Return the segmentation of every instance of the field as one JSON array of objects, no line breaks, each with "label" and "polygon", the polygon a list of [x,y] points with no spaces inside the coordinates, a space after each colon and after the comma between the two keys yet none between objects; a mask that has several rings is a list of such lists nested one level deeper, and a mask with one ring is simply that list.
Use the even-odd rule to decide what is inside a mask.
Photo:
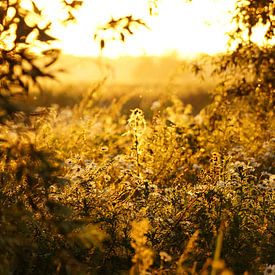
[{"label": "field", "polygon": [[[206,68],[204,79],[189,72],[177,71],[180,67],[175,58],[153,59],[148,57],[137,61],[121,60],[115,66],[122,69],[115,77],[109,74],[109,66],[103,66],[104,70],[97,74],[86,70],[85,61],[89,64],[95,61],[85,60],[76,69],[68,58],[62,61],[62,67],[77,70],[71,83],[72,70],[60,77],[60,82],[43,84],[45,88],[43,93],[32,92],[28,97],[15,100],[15,105],[24,110],[13,114],[12,119],[4,120],[5,113],[1,113],[0,207],[0,274],[214,274],[274,274],[275,255],[274,250],[274,154],[275,150],[273,99],[272,87],[268,85],[242,86],[243,94],[208,73]],[[139,66],[129,67],[137,62]],[[159,67],[171,69],[166,71]]]}]

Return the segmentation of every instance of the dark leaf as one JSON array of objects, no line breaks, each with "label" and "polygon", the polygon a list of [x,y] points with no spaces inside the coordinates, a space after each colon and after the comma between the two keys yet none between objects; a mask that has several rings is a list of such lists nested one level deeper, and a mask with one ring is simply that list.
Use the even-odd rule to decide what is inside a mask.
[{"label": "dark leaf", "polygon": [[83,3],[83,1],[73,1],[70,5],[71,7],[75,9],[81,7]]},{"label": "dark leaf", "polygon": [[19,18],[19,23],[17,25],[16,35],[16,39],[15,41],[16,43],[25,42],[27,37],[34,29],[33,27],[29,27],[25,22],[24,18],[20,17]]},{"label": "dark leaf", "polygon": [[55,38],[54,37],[47,34],[43,31],[39,31],[39,34],[37,38],[39,41],[46,42],[53,41],[57,39]]},{"label": "dark leaf", "polygon": [[36,14],[40,16],[42,15],[42,11],[38,8],[34,1],[32,1],[33,9]]},{"label": "dark leaf", "polygon": [[51,25],[52,24],[48,24],[47,26],[42,29],[38,28],[39,35],[38,33],[37,39],[42,42],[47,42],[56,40],[56,38],[52,36],[47,34],[46,31],[50,29]]},{"label": "dark leaf", "polygon": [[4,19],[6,15],[6,10],[4,8],[0,7],[0,24],[2,24]]},{"label": "dark leaf", "polygon": [[102,39],[101,38],[100,45],[100,49],[103,50],[105,46],[105,41]]}]

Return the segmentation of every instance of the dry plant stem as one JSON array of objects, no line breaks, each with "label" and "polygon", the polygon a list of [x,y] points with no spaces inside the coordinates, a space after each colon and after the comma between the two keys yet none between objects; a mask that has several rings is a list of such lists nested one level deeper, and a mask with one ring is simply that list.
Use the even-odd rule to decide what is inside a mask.
[{"label": "dry plant stem", "polygon": [[138,137],[139,136],[135,135],[135,142],[134,140],[135,148],[136,156],[137,170],[138,178],[141,179],[141,167],[139,159],[139,155],[138,148],[139,144]]},{"label": "dry plant stem", "polygon": [[[223,234],[223,230],[224,229],[220,228],[219,233],[217,238],[216,247],[214,255],[213,263],[217,263],[220,259],[221,252],[222,250]],[[216,275],[217,273],[217,269],[214,267],[212,267],[211,275]]]},{"label": "dry plant stem", "polygon": [[[188,258],[189,254],[192,250],[196,244],[195,244],[199,236],[199,230],[196,230],[189,240],[185,249],[181,255],[177,263],[177,274],[181,275],[186,274],[188,274],[187,270],[185,269],[183,265],[184,263]],[[194,266],[193,267],[194,269]]]}]

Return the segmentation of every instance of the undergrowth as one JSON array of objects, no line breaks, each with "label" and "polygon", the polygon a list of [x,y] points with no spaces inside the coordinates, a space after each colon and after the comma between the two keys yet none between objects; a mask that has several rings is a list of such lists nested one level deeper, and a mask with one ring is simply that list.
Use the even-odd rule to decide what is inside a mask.
[{"label": "undergrowth", "polygon": [[[274,121],[275,70],[274,29],[274,0],[237,0],[232,15],[232,29],[229,33],[227,53],[210,57],[202,56],[184,66],[211,83],[211,101],[198,113],[198,105],[193,107],[176,97],[175,74],[165,93],[158,98],[152,97],[144,103],[132,89],[125,96],[102,98],[100,92],[105,80],[88,89],[81,100],[70,98],[63,105],[39,108],[28,95],[34,88],[42,90],[40,79],[55,79],[56,73],[50,69],[60,56],[60,50],[53,49],[49,44],[56,39],[48,34],[53,23],[33,1],[25,5],[20,0],[0,1],[0,236],[0,274],[8,275],[49,274],[212,274],[275,274],[274,156],[275,152]],[[131,15],[112,20],[98,31],[115,31],[123,42],[127,35],[132,35],[132,24],[146,26],[146,22]],[[63,23],[68,23],[75,19],[74,14],[84,1],[63,1]],[[259,45],[253,42],[254,27],[265,25],[263,37],[266,43]],[[97,32],[93,35],[103,51],[106,40]],[[50,94],[47,101],[45,95],[35,102],[50,106]],[[41,45],[41,53],[34,54],[32,46]],[[157,8],[158,1],[149,1],[150,8]],[[166,71],[158,67],[160,75],[166,75]],[[34,20],[31,26],[28,22],[30,18]],[[129,114],[127,106],[133,109]],[[64,100],[65,94],[58,98]],[[146,67],[141,69],[144,75]]]},{"label": "undergrowth", "polygon": [[[257,274],[264,271],[266,264],[274,264],[274,123],[273,110],[268,104],[268,95],[252,95],[236,98],[231,103],[220,95],[215,96],[212,103],[194,117],[191,105],[186,105],[176,97],[168,95],[151,105],[152,118],[146,119],[142,110],[134,109],[129,117],[121,112],[127,97],[103,107],[99,103],[101,82],[90,90],[79,104],[71,108],[52,107],[38,110],[27,118],[22,114],[1,126],[1,160],[0,164],[1,198],[0,274],[208,274]],[[261,105],[266,103],[264,113]]]}]

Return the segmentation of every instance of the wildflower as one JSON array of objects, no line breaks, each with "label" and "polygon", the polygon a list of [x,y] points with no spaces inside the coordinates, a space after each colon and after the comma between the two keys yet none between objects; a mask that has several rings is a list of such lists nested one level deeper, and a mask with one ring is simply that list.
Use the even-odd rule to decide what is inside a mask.
[{"label": "wildflower", "polygon": [[264,275],[275,275],[275,265],[267,265],[264,272]]},{"label": "wildflower", "polygon": [[200,170],[201,172],[202,166],[195,163],[194,165],[193,163],[193,169],[199,172]]},{"label": "wildflower", "polygon": [[219,187],[225,187],[226,185],[226,183],[225,182],[220,180],[220,181],[217,182],[216,186]]},{"label": "wildflower", "polygon": [[154,111],[160,108],[161,107],[161,103],[158,101],[154,101],[151,106],[151,110]]},{"label": "wildflower", "polygon": [[162,261],[166,262],[170,262],[172,259],[172,257],[167,253],[163,251],[162,250],[159,254]]}]

